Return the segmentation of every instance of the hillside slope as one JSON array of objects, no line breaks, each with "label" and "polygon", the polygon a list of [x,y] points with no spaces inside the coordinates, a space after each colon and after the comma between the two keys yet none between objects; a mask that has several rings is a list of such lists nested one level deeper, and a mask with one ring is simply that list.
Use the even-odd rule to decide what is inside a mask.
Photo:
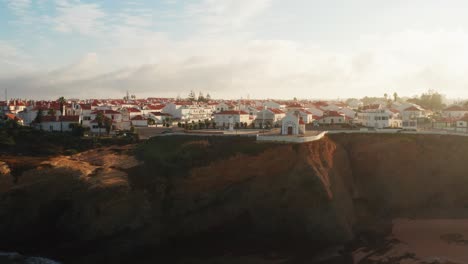
[{"label": "hillside slope", "polygon": [[[251,138],[177,137],[154,138],[138,146],[97,149],[70,156],[60,156],[48,159],[31,169],[21,170],[18,160],[13,164],[7,158],[0,171],[0,182],[10,182],[0,187],[0,248],[7,250],[22,250],[29,255],[42,255],[72,263],[112,261],[116,263],[128,263],[135,260],[152,262],[164,259],[172,263],[203,262],[208,258],[223,263],[244,256],[254,256],[253,263],[308,263],[320,252],[331,256],[324,249],[358,240],[363,233],[389,233],[393,218],[404,216],[432,218],[437,217],[467,217],[468,179],[464,169],[468,163],[468,140],[462,137],[403,135],[334,135],[315,142],[300,144],[255,143]],[[19,173],[13,182],[8,166]],[[344,263],[347,254],[342,254],[337,263]]]}]

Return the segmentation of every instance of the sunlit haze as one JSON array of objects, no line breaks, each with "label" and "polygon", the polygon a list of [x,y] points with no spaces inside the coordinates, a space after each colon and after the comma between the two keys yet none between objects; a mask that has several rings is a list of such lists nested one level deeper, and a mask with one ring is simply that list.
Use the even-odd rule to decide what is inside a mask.
[{"label": "sunlit haze", "polygon": [[157,96],[184,97],[191,90],[209,93],[215,98],[338,98],[376,96],[396,92],[403,96],[411,96],[433,89],[451,98],[468,97],[468,76],[465,71],[468,67],[468,1],[450,1],[422,0],[405,1],[359,0],[352,1],[278,0],[175,0],[144,1],[26,0],[0,0],[0,90],[8,89],[9,97],[18,98],[47,99],[62,96],[69,98],[122,98],[127,90],[139,97]]}]

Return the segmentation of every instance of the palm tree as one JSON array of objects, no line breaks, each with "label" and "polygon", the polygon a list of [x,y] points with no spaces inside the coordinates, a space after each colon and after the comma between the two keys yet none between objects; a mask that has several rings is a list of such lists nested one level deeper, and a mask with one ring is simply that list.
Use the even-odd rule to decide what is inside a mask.
[{"label": "palm tree", "polygon": [[[60,110],[61,114],[59,115],[63,116],[64,114],[64,109],[66,102],[65,98],[63,96],[59,98],[58,101],[60,105]],[[61,132],[63,132],[63,124],[61,116],[60,118]]]}]

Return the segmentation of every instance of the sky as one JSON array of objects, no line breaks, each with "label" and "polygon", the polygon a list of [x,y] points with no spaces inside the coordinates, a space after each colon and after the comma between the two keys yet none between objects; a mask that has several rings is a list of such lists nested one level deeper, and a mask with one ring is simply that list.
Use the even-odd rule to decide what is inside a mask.
[{"label": "sky", "polygon": [[413,96],[433,89],[451,98],[468,98],[468,15],[468,1],[460,0],[329,0],[325,1],[309,0],[113,0],[92,1],[82,0],[0,0],[0,101],[3,97],[3,90],[8,89],[9,98],[52,99],[62,96],[69,98],[122,98],[127,90],[138,98],[151,97],[186,97],[190,91],[209,93],[214,98],[317,98],[340,99],[397,93],[401,96]]}]

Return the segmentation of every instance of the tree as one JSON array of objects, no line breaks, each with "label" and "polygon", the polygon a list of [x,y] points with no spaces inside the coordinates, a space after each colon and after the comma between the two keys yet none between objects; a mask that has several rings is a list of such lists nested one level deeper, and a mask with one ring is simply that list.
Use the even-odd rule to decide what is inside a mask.
[{"label": "tree", "polygon": [[[60,105],[60,115],[63,116],[65,111],[65,107],[66,101],[64,97],[63,96],[59,98],[58,101]],[[60,118],[61,132],[63,132],[63,123],[62,118]]]},{"label": "tree", "polygon": [[80,137],[84,136],[85,130],[85,129],[82,125],[78,124],[71,124],[72,132],[73,135],[79,137]]},{"label": "tree", "polygon": [[154,125],[155,124],[155,120],[151,119],[153,118],[148,118],[147,120],[147,124],[150,125]]},{"label": "tree", "polygon": [[104,120],[104,124],[107,134],[108,135],[109,135],[112,127],[112,120],[109,118],[105,117]]},{"label": "tree", "polygon": [[[34,120],[34,122],[39,124],[43,121],[43,110],[41,109],[39,109],[36,116]],[[41,130],[42,128],[42,126],[40,125]]]},{"label": "tree", "polygon": [[386,94],[385,92],[384,95],[385,100],[387,100],[388,96],[387,92]]},{"label": "tree", "polygon": [[48,116],[55,116],[56,112],[54,109],[49,109],[47,113]]},{"label": "tree", "polygon": [[207,93],[206,98],[207,101],[211,100],[211,97],[209,93]]},{"label": "tree", "polygon": [[63,96],[59,98],[58,98],[57,102],[59,102],[60,106],[60,113],[62,116],[64,112],[64,108],[66,104],[66,100]]},{"label": "tree", "polygon": [[204,95],[203,97],[203,93],[201,92],[199,92],[198,101],[199,102],[205,102],[206,101]]},{"label": "tree", "polygon": [[95,121],[97,122],[98,126],[98,135],[101,136],[101,129],[103,126],[105,117],[103,113],[100,111],[99,111],[96,116]]},{"label": "tree", "polygon": [[395,91],[393,94],[394,102],[397,102],[398,98],[398,95]]},{"label": "tree", "polygon": [[433,111],[438,111],[442,110],[445,105],[443,104],[444,96],[437,92],[433,90],[429,90],[428,92],[422,94],[421,96],[417,97],[417,96],[408,100],[408,102],[414,103],[419,105],[426,109],[429,109]]},{"label": "tree", "polygon": [[216,127],[216,123],[214,122],[212,122],[212,128],[215,129]]},{"label": "tree", "polygon": [[188,96],[188,100],[192,102],[195,101],[195,94],[193,90],[191,91],[190,92]]}]

